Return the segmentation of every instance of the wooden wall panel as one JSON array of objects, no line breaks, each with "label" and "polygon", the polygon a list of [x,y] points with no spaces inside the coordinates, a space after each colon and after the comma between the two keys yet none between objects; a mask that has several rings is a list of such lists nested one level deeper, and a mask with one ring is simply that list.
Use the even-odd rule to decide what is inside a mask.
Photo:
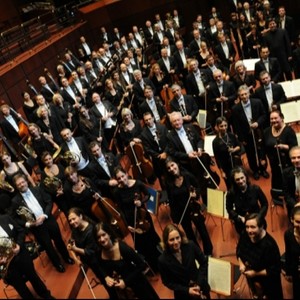
[{"label": "wooden wall panel", "polygon": [[18,65],[12,69],[7,73],[2,75],[0,79],[1,82],[5,89],[8,89],[12,87],[24,77],[24,73],[22,67],[19,65]]}]

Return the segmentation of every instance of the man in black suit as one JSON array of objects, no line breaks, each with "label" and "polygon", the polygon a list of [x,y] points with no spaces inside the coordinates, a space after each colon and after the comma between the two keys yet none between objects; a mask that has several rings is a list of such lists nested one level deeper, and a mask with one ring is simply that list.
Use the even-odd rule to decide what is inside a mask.
[{"label": "man in black suit", "polygon": [[225,76],[225,80],[229,80],[230,76],[229,75],[229,70],[226,68],[219,62],[215,60],[213,55],[209,55],[206,57],[206,61],[207,67],[203,69],[207,79],[207,82],[210,82],[214,80],[213,73],[216,69],[220,69]]},{"label": "man in black suit", "polygon": [[[253,173],[254,180],[259,180],[260,173],[264,178],[269,178],[269,175],[266,171],[267,164],[262,137],[263,129],[264,129],[267,116],[262,103],[260,99],[250,98],[249,88],[245,85],[241,85],[238,90],[239,103],[233,106],[232,111],[232,116],[234,131],[237,135],[240,142],[244,145],[249,165]],[[256,140],[254,145],[254,139]]]},{"label": "man in black suit", "polygon": [[218,42],[216,46],[215,45],[214,53],[225,67],[230,70],[231,64],[234,63],[236,54],[236,51],[234,47],[232,42],[230,40],[226,40],[226,38],[225,34],[221,33],[217,36]]},{"label": "man in black suit", "polygon": [[186,79],[186,85],[185,85],[187,92],[187,94],[192,95],[194,99],[197,104],[199,109],[206,109],[205,99],[206,91],[207,80],[203,70],[200,70],[198,66],[199,64],[197,60],[196,59],[192,59],[191,61],[190,59],[189,67],[190,71]]},{"label": "man in black suit", "polygon": [[91,55],[92,49],[88,43],[87,44],[86,40],[84,36],[81,36],[80,39],[80,44],[78,48],[79,53],[81,53],[81,58],[83,61],[84,62],[91,59]]},{"label": "man in black suit", "polygon": [[52,83],[47,83],[47,81],[45,77],[44,76],[40,76],[38,79],[41,85],[40,93],[42,94],[48,103],[51,103],[52,101],[53,96],[58,90],[56,86],[51,82]]},{"label": "man in black suit", "polygon": [[175,61],[177,66],[177,70],[179,78],[183,81],[184,87],[185,85],[186,79],[187,73],[188,75],[187,61],[191,56],[191,53],[189,48],[188,47],[184,47],[183,42],[182,40],[177,40],[175,44],[177,49],[174,54]]},{"label": "man in black suit", "polygon": [[100,29],[100,42],[101,46],[104,42],[107,42],[111,47],[112,45],[112,44],[114,40],[113,41],[113,36],[109,33],[107,32],[105,27],[103,25]]},{"label": "man in black suit", "polygon": [[289,155],[293,166],[285,168],[283,171],[283,190],[284,198],[286,203],[289,219],[291,216],[291,211],[296,203],[300,201],[300,149],[299,145],[294,147],[289,150]]},{"label": "man in black suit", "polygon": [[195,58],[199,61],[200,61],[200,53],[199,55],[200,45],[202,41],[205,41],[206,43],[206,40],[201,34],[200,30],[198,28],[193,30],[193,40],[190,42],[189,47],[189,48],[191,52],[191,56]]},{"label": "man in black suit", "polygon": [[290,62],[292,59],[292,53],[290,41],[287,31],[285,29],[277,28],[277,25],[275,19],[271,19],[269,22],[269,30],[263,38],[265,44],[269,47],[270,51],[270,55],[277,58],[280,64],[282,70],[285,76],[285,80],[292,80],[292,76],[291,71]]},{"label": "man in black suit", "polygon": [[166,26],[165,35],[169,40],[170,44],[173,45],[175,44],[175,35],[174,22],[173,20],[169,20],[167,21],[166,22]]},{"label": "man in black suit", "polygon": [[[35,299],[29,288],[27,287],[26,282],[28,280],[37,294],[44,299],[54,299],[50,292],[38,275],[34,267],[33,261],[24,245],[25,237],[25,231],[10,215],[0,215],[0,227],[2,231],[0,239],[4,241],[8,239],[13,241],[12,249],[7,249],[12,251],[13,257],[9,264],[4,278],[5,282],[14,287],[22,299]],[[7,262],[7,258],[1,254],[0,261],[0,265],[5,265]]]},{"label": "man in black suit", "polygon": [[[281,85],[276,83],[272,83],[271,78],[269,72],[265,71],[260,72],[260,77],[261,87],[257,88],[254,94],[254,98],[258,98],[262,101],[264,108],[268,115],[273,110],[280,109],[280,104],[286,102],[287,98],[283,89]],[[269,121],[267,117],[267,126],[265,127],[268,127]]]},{"label": "man in black suit", "polygon": [[153,43],[157,52],[161,52],[160,51],[162,47],[162,44],[163,38],[165,35],[164,30],[163,32],[158,24],[155,24],[154,26]]},{"label": "man in black suit", "polygon": [[284,6],[279,6],[278,11],[278,16],[276,20],[279,28],[285,29],[287,32],[292,46],[293,46],[296,38],[296,34],[295,27],[294,19],[291,17],[286,15],[286,11]]},{"label": "man in black suit", "polygon": [[160,122],[166,118],[166,111],[164,106],[161,100],[158,96],[154,96],[154,92],[152,86],[148,85],[145,85],[144,91],[144,95],[145,99],[139,106],[139,110],[141,118],[142,120],[144,113],[149,112],[152,114],[156,122]]},{"label": "man in black suit", "polygon": [[148,44],[152,44],[153,40],[154,31],[152,27],[151,21],[149,20],[148,19],[145,23],[144,33],[146,40]]},{"label": "man in black suit", "polygon": [[[236,90],[233,82],[227,80],[223,80],[223,73],[219,68],[213,71],[214,80],[209,83],[207,98],[208,121],[212,124],[213,129],[214,127],[216,118],[220,116],[224,116],[229,118],[231,109],[237,97]],[[230,122],[230,118],[228,121]]]},{"label": "man in black suit", "polygon": [[263,71],[268,71],[271,77],[271,80],[276,83],[280,81],[283,81],[283,76],[279,62],[277,58],[275,57],[268,57],[270,56],[270,52],[268,47],[263,45],[260,49],[260,60],[255,63],[255,68],[254,73],[255,79],[259,81],[260,80],[259,76],[262,70]]},{"label": "man in black suit", "polygon": [[81,96],[80,92],[74,84],[69,84],[69,82],[67,78],[62,76],[61,81],[62,86],[61,90],[61,94],[65,101],[69,102],[73,107],[74,108],[79,108],[83,101],[82,94]]},{"label": "man in black suit", "polygon": [[89,149],[92,154],[91,167],[91,172],[90,176],[94,181],[96,185],[100,188],[101,194],[102,196],[112,198],[112,193],[111,189],[119,184],[114,177],[114,170],[119,164],[118,159],[110,152],[104,153],[101,148],[101,144],[96,141],[92,141],[89,145]]},{"label": "man in black suit", "polygon": [[168,52],[167,49],[163,48],[161,50],[161,57],[158,61],[158,63],[161,69],[164,74],[164,76],[168,78],[167,82],[168,81],[169,82],[173,81],[171,79],[177,72],[177,66],[174,57],[170,56],[168,56]]},{"label": "man in black suit", "polygon": [[162,188],[164,185],[162,178],[163,173],[164,175],[164,170],[162,167],[163,163],[167,156],[167,137],[168,131],[165,125],[159,123],[155,121],[153,114],[149,111],[143,114],[143,120],[145,124],[140,137],[142,141],[144,148],[145,152],[151,159],[153,166],[155,174],[159,179]]},{"label": "man in black suit", "polygon": [[84,176],[89,176],[90,174],[89,161],[90,163],[90,153],[88,149],[88,147],[83,137],[79,136],[74,138],[73,134],[69,128],[64,128],[60,133],[64,141],[60,146],[61,148],[61,154],[63,155],[68,151],[72,153],[71,161],[66,163],[73,166],[77,169],[78,173],[83,175]]},{"label": "man in black suit", "polygon": [[190,123],[196,121],[196,117],[198,113],[198,107],[194,99],[191,95],[182,95],[181,87],[177,84],[173,84],[171,88],[174,96],[172,100],[170,102],[170,106],[171,112],[172,112],[176,111],[181,113],[182,117],[184,123]]},{"label": "man in black suit", "polygon": [[[14,217],[23,228],[28,228],[33,234],[37,240],[45,250],[55,268],[60,272],[65,272],[65,269],[61,262],[57,252],[59,252],[66,263],[70,264],[74,264],[74,260],[70,258],[68,251],[64,242],[58,225],[52,213],[53,204],[50,195],[46,193],[39,187],[29,188],[26,177],[22,174],[18,174],[14,176],[13,180],[18,192],[12,200],[12,212]],[[30,216],[24,217],[20,212],[22,207],[31,211]],[[54,240],[55,248],[52,243]]]}]

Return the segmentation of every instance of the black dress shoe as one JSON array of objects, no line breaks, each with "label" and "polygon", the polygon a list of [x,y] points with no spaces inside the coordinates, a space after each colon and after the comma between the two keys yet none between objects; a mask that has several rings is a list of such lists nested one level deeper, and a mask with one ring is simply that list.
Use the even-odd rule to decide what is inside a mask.
[{"label": "black dress shoe", "polygon": [[65,262],[68,264],[73,265],[75,263],[74,259],[70,258],[66,258],[68,259],[65,259]]},{"label": "black dress shoe", "polygon": [[57,271],[61,273],[64,273],[65,271],[65,269],[63,265],[60,264],[56,266]]},{"label": "black dress shoe", "polygon": [[261,174],[264,178],[268,179],[270,176],[268,172],[264,170]]},{"label": "black dress shoe", "polygon": [[253,177],[255,180],[259,180],[260,176],[259,177],[259,173],[255,172],[254,174],[253,172]]}]

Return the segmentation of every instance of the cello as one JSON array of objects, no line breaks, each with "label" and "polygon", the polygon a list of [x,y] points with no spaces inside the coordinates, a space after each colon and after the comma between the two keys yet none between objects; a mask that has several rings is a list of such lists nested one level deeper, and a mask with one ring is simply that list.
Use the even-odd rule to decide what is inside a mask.
[{"label": "cello", "polygon": [[154,175],[154,171],[152,162],[144,156],[144,149],[142,144],[140,143],[131,143],[126,147],[125,152],[129,158],[131,162],[131,166],[132,172],[134,178],[140,178],[144,181]]}]

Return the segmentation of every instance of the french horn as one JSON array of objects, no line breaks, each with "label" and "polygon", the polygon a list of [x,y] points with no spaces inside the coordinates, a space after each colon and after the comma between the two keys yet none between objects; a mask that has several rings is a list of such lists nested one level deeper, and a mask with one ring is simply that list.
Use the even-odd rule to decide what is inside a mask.
[{"label": "french horn", "polygon": [[50,191],[54,193],[56,193],[58,189],[62,187],[62,181],[58,178],[54,176],[55,177],[46,177],[43,182],[46,188]]},{"label": "french horn", "polygon": [[15,188],[6,181],[2,180],[0,180],[0,189],[7,191],[11,193],[13,193],[15,189],[13,189]]},{"label": "french horn", "polygon": [[8,270],[9,265],[11,261],[15,255],[13,251],[13,250],[16,246],[16,244],[12,238],[6,237],[0,237],[0,256],[2,259],[5,258],[5,262],[3,262],[0,266],[0,278],[5,278]]},{"label": "french horn", "polygon": [[63,160],[69,165],[76,166],[80,161],[80,157],[79,155],[75,153],[70,151],[66,151],[63,156]]},{"label": "french horn", "polygon": [[36,220],[36,218],[33,212],[28,207],[24,206],[19,206],[17,210],[16,211],[16,212],[24,221],[29,222],[35,222]]}]

